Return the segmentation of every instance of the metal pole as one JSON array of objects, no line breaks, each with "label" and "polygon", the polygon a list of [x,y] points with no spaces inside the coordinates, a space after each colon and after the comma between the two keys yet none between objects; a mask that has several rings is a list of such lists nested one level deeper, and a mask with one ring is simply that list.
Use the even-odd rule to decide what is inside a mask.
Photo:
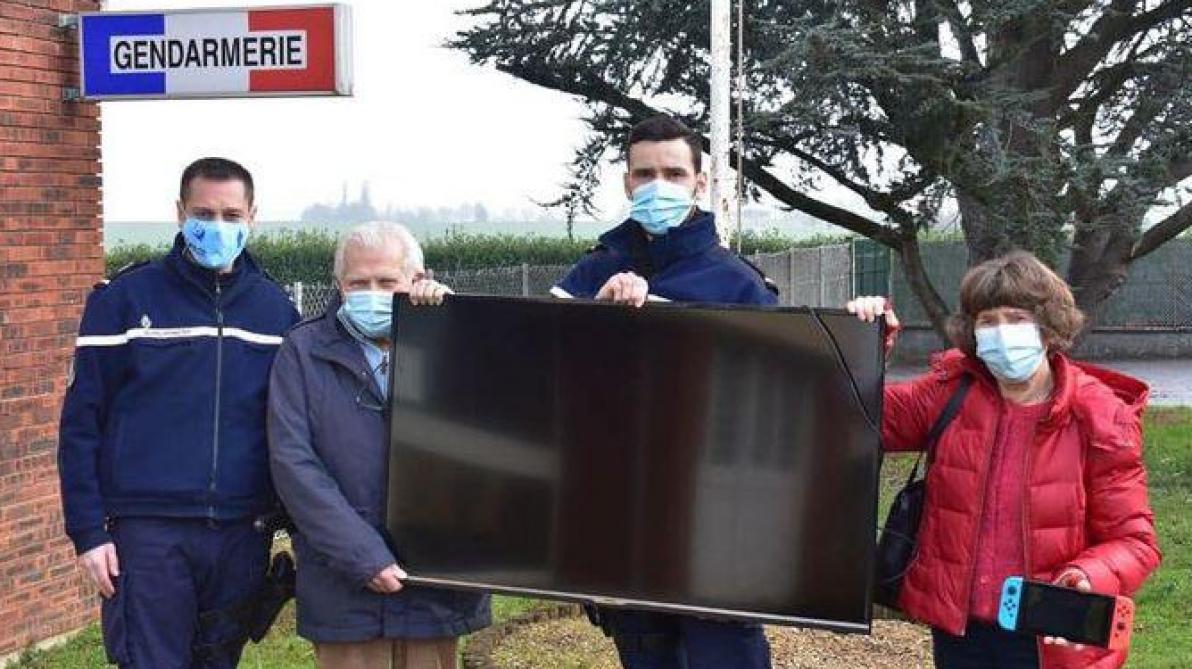
[{"label": "metal pole", "polygon": [[790,306],[803,306],[805,302],[800,303],[795,301],[796,289],[796,251],[793,247],[787,250],[788,258],[788,291],[786,304]]},{"label": "metal pole", "polygon": [[824,307],[826,302],[825,287],[824,256],[824,246],[817,247],[818,255],[818,307]]},{"label": "metal pole", "polygon": [[711,204],[721,242],[727,246],[731,232],[736,229],[735,218],[737,213],[735,176],[732,172],[729,158],[731,139],[731,8],[732,0],[711,0],[711,50],[710,105],[709,109],[711,142],[710,188]]},{"label": "metal pole", "polygon": [[736,86],[737,95],[736,106],[737,113],[736,126],[736,185],[734,192],[736,203],[737,254],[741,254],[743,241],[743,214],[742,210],[744,197],[743,190],[744,182],[743,171],[744,137],[743,125],[744,119],[744,99],[746,88],[743,45],[744,41],[744,0],[737,0],[737,24],[736,69],[737,73]]}]

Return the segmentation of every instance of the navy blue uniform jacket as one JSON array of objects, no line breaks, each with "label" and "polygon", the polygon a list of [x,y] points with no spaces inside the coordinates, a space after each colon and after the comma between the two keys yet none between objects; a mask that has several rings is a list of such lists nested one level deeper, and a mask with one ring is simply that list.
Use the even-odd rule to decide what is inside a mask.
[{"label": "navy blue uniform jacket", "polygon": [[621,272],[632,271],[648,279],[650,294],[673,301],[705,303],[761,305],[777,304],[777,296],[759,272],[735,254],[721,246],[716,232],[713,213],[699,212],[696,216],[662,236],[649,238],[638,223],[630,219],[599,237],[600,246],[583,258],[551,291],[555,296],[592,299],[611,276]]},{"label": "navy blue uniform jacket", "polygon": [[270,367],[284,333],[299,317],[283,290],[265,275],[247,253],[241,254],[231,273],[220,275],[188,261],[180,234],[166,257],[125,271],[89,294],[76,346],[73,375],[67,391],[60,422],[59,465],[66,531],[80,553],[111,540],[104,526],[108,517],[141,516],[236,520],[264,511],[274,503],[268,468],[265,426],[266,396]]}]

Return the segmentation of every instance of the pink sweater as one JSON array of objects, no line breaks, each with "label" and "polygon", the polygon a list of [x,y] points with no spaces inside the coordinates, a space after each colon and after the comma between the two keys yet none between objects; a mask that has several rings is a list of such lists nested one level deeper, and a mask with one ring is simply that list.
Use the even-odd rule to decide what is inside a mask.
[{"label": "pink sweater", "polygon": [[1004,402],[1005,410],[1000,418],[991,456],[980,530],[970,606],[970,618],[988,622],[996,622],[1003,581],[1008,577],[1025,575],[1023,512],[1024,508],[1023,498],[1028,450],[1033,441],[1038,422],[1046,416],[1050,408],[1050,402],[1027,406]]}]

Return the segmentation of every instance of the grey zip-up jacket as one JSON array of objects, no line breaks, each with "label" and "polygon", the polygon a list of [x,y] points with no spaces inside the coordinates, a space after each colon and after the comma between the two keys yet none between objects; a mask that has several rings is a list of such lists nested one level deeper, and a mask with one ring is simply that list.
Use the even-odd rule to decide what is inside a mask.
[{"label": "grey zip-up jacket", "polygon": [[433,638],[466,634],[491,624],[488,595],[408,585],[395,595],[382,595],[367,589],[367,583],[384,567],[397,562],[383,534],[387,482],[388,446],[385,415],[376,408],[386,404],[359,346],[335,316],[341,302],[336,298],[322,316],[300,323],[286,336],[273,367],[269,395],[268,428],[270,461],[275,488],[298,531],[293,541],[297,560],[297,626],[299,635],[315,642],[348,642],[387,638]]}]

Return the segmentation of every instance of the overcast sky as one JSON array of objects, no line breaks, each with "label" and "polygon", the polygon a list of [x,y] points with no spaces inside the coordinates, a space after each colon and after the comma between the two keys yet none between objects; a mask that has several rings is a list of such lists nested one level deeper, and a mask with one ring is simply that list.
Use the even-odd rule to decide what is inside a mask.
[{"label": "overcast sky", "polygon": [[[376,204],[402,207],[441,206],[480,201],[492,209],[533,207],[532,199],[542,200],[557,194],[573,150],[583,136],[582,105],[573,98],[529,85],[492,70],[471,65],[462,54],[439,46],[461,23],[452,10],[482,4],[477,0],[356,0],[352,3],[355,28],[354,97],[345,98],[237,99],[190,101],[119,101],[102,103],[105,217],[110,221],[172,219],[178,174],[189,161],[202,155],[222,155],[245,162],[257,180],[261,220],[294,219],[304,206],[316,202],[338,202],[344,182],[353,196],[367,179]],[[150,10],[168,6],[247,6],[274,4],[244,0],[173,3],[161,0],[108,0],[105,10]],[[621,204],[619,178],[611,178],[602,199],[612,215]]]}]

